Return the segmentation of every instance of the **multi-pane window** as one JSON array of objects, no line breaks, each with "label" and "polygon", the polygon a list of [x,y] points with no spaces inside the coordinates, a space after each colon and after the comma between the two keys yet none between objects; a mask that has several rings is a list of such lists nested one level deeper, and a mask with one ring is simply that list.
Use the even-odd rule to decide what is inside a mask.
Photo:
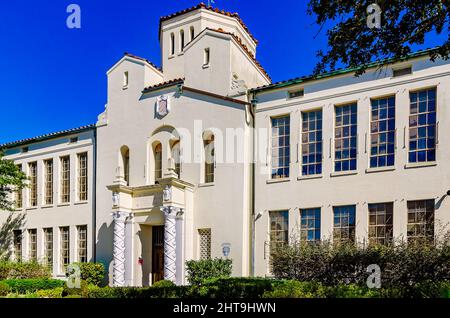
[{"label": "multi-pane window", "polygon": [[434,200],[423,200],[421,201],[410,201],[407,203],[408,213],[408,217],[407,234],[408,242],[415,241],[434,241],[434,218],[435,204]]},{"label": "multi-pane window", "polygon": [[53,204],[53,161],[54,160],[50,159],[44,161],[44,173],[45,171],[44,180],[44,202],[47,206]]},{"label": "multi-pane window", "polygon": [[163,178],[162,177],[162,146],[161,144],[157,144],[154,150],[155,172],[155,180]]},{"label": "multi-pane window", "polygon": [[21,262],[22,260],[22,231],[20,230],[14,230],[13,233],[13,242],[14,260],[17,262]]},{"label": "multi-pane window", "polygon": [[302,113],[302,176],[315,175],[320,175],[322,172],[322,153],[323,149],[322,134],[322,110],[314,111]]},{"label": "multi-pane window", "polygon": [[285,116],[281,117],[271,118],[272,126],[271,146],[272,152],[272,179],[287,178],[289,177],[290,167],[290,116]]},{"label": "multi-pane window", "polygon": [[314,209],[302,209],[300,212],[301,221],[300,236],[301,241],[311,242],[320,241],[320,236],[321,214],[321,208],[316,208]]},{"label": "multi-pane window", "polygon": [[281,247],[288,243],[288,231],[289,221],[288,219],[289,215],[288,211],[275,211],[269,213],[270,219],[270,246],[271,250]]},{"label": "multi-pane window", "polygon": [[83,226],[79,226],[77,227],[78,239],[78,262],[86,263],[87,261],[87,227],[88,226],[84,225]]},{"label": "multi-pane window", "polygon": [[60,269],[61,273],[66,271],[66,267],[69,265],[70,261],[70,232],[69,227],[61,227],[60,230]]},{"label": "multi-pane window", "polygon": [[31,229],[29,230],[28,231],[28,257],[29,261],[37,261],[37,230],[35,229]]},{"label": "multi-pane window", "polygon": [[200,260],[204,260],[211,259],[211,229],[200,229],[199,231],[198,229],[199,237],[199,244],[200,256]]},{"label": "multi-pane window", "polygon": [[436,160],[436,136],[437,132],[436,105],[436,90],[435,88],[429,89],[410,93],[410,107],[409,130],[409,163],[424,162],[432,162]]},{"label": "multi-pane window", "polygon": [[31,162],[33,163],[29,163],[29,182],[30,180],[29,187],[29,206],[33,207],[37,206],[37,162]]},{"label": "multi-pane window", "polygon": [[392,243],[393,238],[393,203],[380,203],[376,204],[369,204],[369,244],[380,244],[384,245]]},{"label": "multi-pane window", "polygon": [[395,96],[378,99],[371,100],[371,145],[370,168],[393,166],[395,161],[395,136],[396,132],[395,123]]},{"label": "multi-pane window", "polygon": [[335,172],[348,171],[356,170],[357,166],[357,104],[351,104],[349,105],[335,107]]},{"label": "multi-pane window", "polygon": [[[15,193],[15,205],[16,209],[21,209],[23,206],[23,190],[21,189],[17,189]],[[17,165],[18,170],[22,171],[22,165]]]},{"label": "multi-pane window", "polygon": [[211,135],[208,139],[204,140],[205,154],[205,183],[213,183],[215,179],[214,177],[215,171],[215,148],[214,135]]},{"label": "multi-pane window", "polygon": [[78,154],[78,176],[77,180],[78,188],[78,200],[81,201],[86,201],[88,198],[88,184],[87,180],[88,176],[87,177],[88,172],[87,161],[87,153],[80,153],[82,154]]},{"label": "multi-pane window", "polygon": [[66,157],[61,157],[60,162],[61,167],[60,178],[61,183],[60,186],[61,187],[60,192],[60,199],[61,203],[66,203],[70,202],[70,157],[68,156],[64,156]]},{"label": "multi-pane window", "polygon": [[335,243],[355,242],[355,232],[356,206],[341,206],[333,208],[334,216],[334,220],[333,239]]},{"label": "multi-pane window", "polygon": [[51,269],[53,266],[53,229],[51,228],[46,228],[43,230],[44,236],[44,262],[47,267]]}]

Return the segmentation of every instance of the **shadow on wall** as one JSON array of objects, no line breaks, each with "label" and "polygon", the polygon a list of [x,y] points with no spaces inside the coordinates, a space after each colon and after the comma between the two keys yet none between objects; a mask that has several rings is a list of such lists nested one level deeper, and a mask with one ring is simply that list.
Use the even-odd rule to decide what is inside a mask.
[{"label": "shadow on wall", "polygon": [[98,231],[97,241],[96,244],[97,262],[104,264],[106,274],[105,272],[104,284],[108,285],[112,284],[112,273],[113,251],[113,234],[114,236],[113,228],[114,224],[110,222],[109,226],[104,222]]},{"label": "shadow on wall", "polygon": [[0,229],[0,260],[6,259],[4,260],[10,259],[12,250],[11,252],[10,246],[11,247],[13,243],[13,231],[20,229],[24,226],[25,214],[11,213],[6,220],[2,225]]}]

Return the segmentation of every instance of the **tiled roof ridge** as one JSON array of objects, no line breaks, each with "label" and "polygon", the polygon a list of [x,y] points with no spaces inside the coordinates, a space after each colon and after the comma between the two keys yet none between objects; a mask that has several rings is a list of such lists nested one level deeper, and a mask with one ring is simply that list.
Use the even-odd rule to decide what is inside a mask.
[{"label": "tiled roof ridge", "polygon": [[124,55],[125,56],[131,57],[137,59],[144,61],[151,65],[153,67],[161,72],[162,72],[162,69],[152,62],[147,59],[133,54],[128,52],[125,52]]},{"label": "tiled roof ridge", "polygon": [[145,92],[156,89],[168,86],[175,84],[184,82],[184,78],[178,78],[174,79],[166,81],[153,85],[146,87],[143,91]]},{"label": "tiled roof ridge", "polygon": [[200,9],[205,9],[216,13],[235,18],[240,24],[248,34],[255,43],[256,44],[260,43],[258,41],[252,34],[247,26],[240,17],[238,13],[233,13],[222,10],[208,6],[205,3],[201,2],[201,3],[195,6],[182,10],[160,18],[160,30],[161,28],[161,23],[168,20],[181,15]]},{"label": "tiled roof ridge", "polygon": [[42,135],[15,141],[10,142],[6,143],[0,145],[0,148],[15,146],[31,143],[37,141],[44,139],[47,139],[51,137],[57,137],[61,135],[78,132],[80,131],[87,130],[96,126],[95,124],[89,124],[91,125],[87,125],[75,128],[60,131],[46,134]]}]

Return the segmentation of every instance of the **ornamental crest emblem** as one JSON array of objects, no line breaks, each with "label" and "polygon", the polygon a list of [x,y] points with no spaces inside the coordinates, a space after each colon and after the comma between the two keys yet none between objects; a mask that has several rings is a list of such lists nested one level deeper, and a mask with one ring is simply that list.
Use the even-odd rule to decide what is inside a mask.
[{"label": "ornamental crest emblem", "polygon": [[170,110],[169,97],[164,95],[161,96],[157,98],[156,108],[156,112],[158,116],[163,117],[169,114]]}]

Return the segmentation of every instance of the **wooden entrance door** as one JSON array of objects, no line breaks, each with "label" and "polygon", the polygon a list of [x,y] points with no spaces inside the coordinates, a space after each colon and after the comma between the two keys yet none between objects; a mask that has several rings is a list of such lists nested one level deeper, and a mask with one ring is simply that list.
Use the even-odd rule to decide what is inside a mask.
[{"label": "wooden entrance door", "polygon": [[164,226],[153,226],[152,229],[152,283],[163,280],[164,278]]}]

